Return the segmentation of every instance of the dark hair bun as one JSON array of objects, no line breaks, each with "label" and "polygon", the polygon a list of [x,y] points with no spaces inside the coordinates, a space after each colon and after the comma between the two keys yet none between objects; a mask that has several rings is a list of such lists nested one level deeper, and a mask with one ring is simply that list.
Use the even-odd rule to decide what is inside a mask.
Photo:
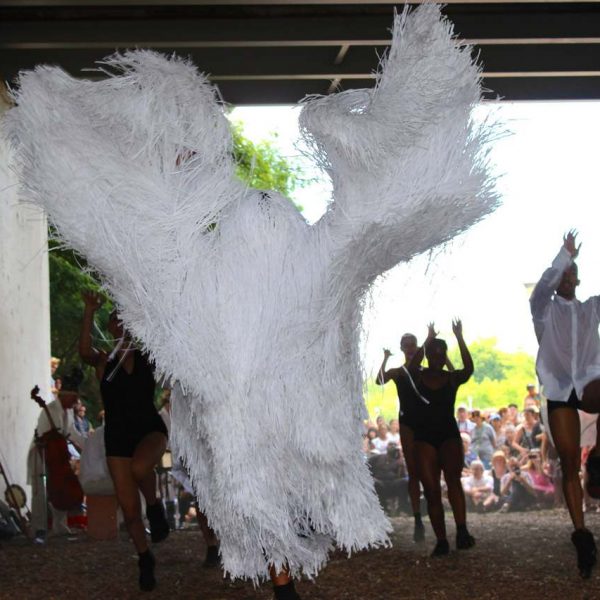
[{"label": "dark hair bun", "polygon": [[66,373],[61,377],[62,384],[61,391],[74,392],[78,392],[81,384],[84,378],[84,374],[82,370],[78,367],[73,367]]}]

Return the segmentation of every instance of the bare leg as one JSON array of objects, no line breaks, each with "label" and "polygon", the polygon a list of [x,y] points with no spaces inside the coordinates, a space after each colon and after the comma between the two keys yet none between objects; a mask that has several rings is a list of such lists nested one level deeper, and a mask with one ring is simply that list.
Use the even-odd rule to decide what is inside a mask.
[{"label": "bare leg", "polygon": [[444,442],[440,448],[439,454],[442,471],[443,471],[448,490],[448,499],[452,508],[455,522],[457,526],[466,525],[466,504],[464,492],[461,481],[461,477],[464,460],[462,441],[459,439],[449,439]]},{"label": "bare leg", "polygon": [[420,483],[418,473],[418,468],[414,444],[414,434],[412,429],[406,425],[400,424],[400,438],[408,475],[408,481],[409,495],[415,521],[414,523],[413,540],[417,542],[423,541],[425,536],[425,529],[421,518],[420,507]]},{"label": "bare leg", "polygon": [[448,498],[452,508],[456,527],[456,543],[457,549],[466,549],[470,548],[475,544],[475,540],[470,534],[466,526],[466,504],[464,492],[461,481],[461,477],[464,460],[462,441],[458,438],[452,438],[445,441],[442,445],[439,452],[441,464],[448,490]]},{"label": "bare leg", "polygon": [[[583,499],[582,487],[579,476],[581,456],[580,443],[580,420],[577,411],[565,406],[556,408],[550,413],[549,420],[550,429],[561,461],[563,476],[563,491],[575,530],[571,537],[577,552],[578,568],[583,578],[589,578],[596,561],[596,547],[592,533],[585,528],[582,503]],[[589,395],[587,408],[592,408],[589,403],[592,402]]]},{"label": "bare leg", "polygon": [[156,479],[155,468],[166,448],[167,439],[165,435],[159,432],[153,432],[146,435],[136,446],[131,463],[132,474],[146,501],[146,515],[150,524],[151,538],[153,543],[161,542],[168,537],[170,529],[165,513],[163,503],[157,501],[156,490]]},{"label": "bare leg", "polygon": [[438,540],[446,540],[446,532],[443,507],[442,502],[440,481],[441,469],[436,448],[426,442],[416,441],[414,444],[418,467],[419,478],[423,484],[427,505],[429,517],[435,534]]},{"label": "bare leg", "polygon": [[159,432],[152,432],[144,437],[137,445],[133,456],[131,460],[131,468],[133,476],[139,487],[145,499],[148,507],[156,503],[156,482],[155,467],[159,462],[166,449],[167,439],[165,435]]},{"label": "bare leg", "polygon": [[145,553],[148,549],[148,544],[146,538],[144,525],[142,519],[138,484],[133,476],[131,465],[133,459],[122,457],[107,457],[107,463],[114,485],[118,503],[122,511],[126,526],[130,536],[138,553]]},{"label": "bare leg", "polygon": [[584,517],[582,507],[583,495],[579,476],[580,466],[580,423],[579,416],[576,410],[565,406],[553,409],[549,416],[549,426],[560,461],[562,470],[562,484],[565,500],[575,529],[584,529]]},{"label": "bare leg", "polygon": [[214,531],[208,524],[207,518],[203,512],[198,509],[197,514],[197,520],[207,546],[218,546],[218,539]]},{"label": "bare leg", "polygon": [[408,475],[409,494],[413,513],[420,513],[420,486],[418,474],[418,468],[415,455],[414,440],[414,435],[413,431],[410,427],[400,424],[400,436],[403,453],[405,459]]},{"label": "bare leg", "polygon": [[[584,389],[581,401],[582,410],[591,414],[596,414],[600,413],[600,380],[593,380],[592,382],[588,383]],[[600,435],[600,418],[596,421],[597,434],[596,436],[597,442],[590,454],[593,456],[600,456]]]}]

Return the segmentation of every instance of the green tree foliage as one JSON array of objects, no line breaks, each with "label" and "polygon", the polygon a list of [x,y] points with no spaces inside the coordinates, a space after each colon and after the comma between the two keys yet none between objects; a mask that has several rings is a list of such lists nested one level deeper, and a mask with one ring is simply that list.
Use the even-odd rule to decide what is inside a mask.
[{"label": "green tree foliage", "polygon": [[[483,409],[490,408],[499,408],[513,402],[520,407],[526,394],[526,384],[536,381],[534,358],[525,352],[506,353],[498,349],[494,338],[478,339],[469,346],[475,366],[474,375],[468,382],[460,387],[457,396],[457,404],[471,405],[475,408]],[[383,387],[378,385],[371,379],[366,382],[366,391],[365,398],[369,415],[373,418],[380,413],[387,419],[397,418],[398,408],[397,392],[394,383],[390,382]],[[456,368],[463,368],[458,347],[450,348],[449,357]]]},{"label": "green tree foliage", "polygon": [[[74,252],[63,248],[51,240],[49,258],[50,282],[51,341],[51,354],[61,359],[62,363],[57,373],[58,376],[74,365],[79,365],[78,346],[79,331],[83,309],[83,302],[80,295],[82,290],[91,288],[99,290],[99,284],[92,275],[88,273],[86,260]],[[232,125],[234,148],[234,156],[237,163],[237,176],[251,187],[268,190],[274,190],[289,198],[293,191],[307,182],[302,178],[300,167],[283,157],[271,140],[255,144],[244,136],[243,127],[239,122]],[[88,407],[88,416],[95,422],[101,405],[97,383],[92,369],[86,369],[86,378],[82,387],[82,394]],[[103,330],[112,307],[108,301],[97,314],[96,324]],[[97,332],[95,343],[99,347],[107,347],[100,332]]]},{"label": "green tree foliage", "polygon": [[251,187],[262,190],[271,190],[276,191],[289,198],[295,189],[302,186],[305,182],[302,177],[301,168],[283,156],[271,141],[267,140],[255,143],[244,136],[243,125],[237,121],[232,124],[234,155],[237,166],[236,175]]},{"label": "green tree foliage", "polygon": [[[457,397],[457,403],[471,404],[477,408],[499,408],[515,402],[521,408],[526,391],[527,384],[536,381],[535,364],[534,358],[525,352],[507,353],[498,349],[494,338],[477,340],[469,346],[475,366],[474,376],[467,383],[460,387]],[[454,348],[449,354],[451,359],[456,366],[461,364],[458,348]]]}]

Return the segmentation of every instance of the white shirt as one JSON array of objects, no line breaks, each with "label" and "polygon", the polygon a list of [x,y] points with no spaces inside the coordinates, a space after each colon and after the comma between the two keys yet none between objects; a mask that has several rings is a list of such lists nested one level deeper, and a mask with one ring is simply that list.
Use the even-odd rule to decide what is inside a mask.
[{"label": "white shirt", "polygon": [[488,495],[492,493],[493,487],[493,478],[490,476],[484,473],[480,479],[475,478],[473,474],[462,479],[463,489],[467,492],[485,487],[489,489],[485,493]]},{"label": "white shirt", "polygon": [[463,433],[467,433],[471,436],[475,426],[476,426],[474,422],[468,419],[464,421],[461,421],[457,419],[457,423],[459,430],[459,432]]},{"label": "white shirt", "polygon": [[537,374],[544,388],[544,393],[547,398],[554,401],[567,401],[574,387],[579,399],[586,384],[595,379],[600,378],[600,338],[598,332],[600,321],[600,296],[594,296],[583,302],[576,299],[568,301],[554,293],[565,270],[572,264],[573,260],[569,252],[563,247],[553,262],[551,267],[545,271],[535,288],[530,299],[531,310],[535,331],[539,344],[539,349],[536,364]]},{"label": "white shirt", "polygon": [[398,433],[392,434],[394,433],[388,433],[388,443],[392,442],[399,446],[400,443],[400,434]]},{"label": "white shirt", "polygon": [[[47,404],[48,411],[55,425],[63,435],[68,435],[69,439],[82,448],[85,443],[85,439],[76,429],[74,425],[74,417],[72,409],[65,410],[59,400],[55,400]],[[45,410],[41,409],[36,428],[37,433],[40,437],[51,429],[51,424]]]},{"label": "white shirt", "polygon": [[374,438],[371,442],[373,446],[375,453],[380,454],[387,454],[388,445],[390,442],[389,437],[389,433],[385,440],[383,440],[379,437]]}]

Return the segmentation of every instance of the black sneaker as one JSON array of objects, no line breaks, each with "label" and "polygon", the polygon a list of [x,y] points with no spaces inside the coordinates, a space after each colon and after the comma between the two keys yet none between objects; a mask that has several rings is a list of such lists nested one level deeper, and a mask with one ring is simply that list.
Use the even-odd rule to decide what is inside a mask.
[{"label": "black sneaker", "polygon": [[432,553],[431,552],[431,557],[438,557],[448,555],[450,549],[449,544],[446,538],[442,540],[438,540],[436,545]]},{"label": "black sneaker", "polygon": [[216,546],[208,546],[207,551],[206,557],[203,563],[203,567],[208,568],[212,568],[220,566],[219,547],[218,545]]},{"label": "black sneaker", "polygon": [[149,549],[146,552],[139,554],[138,564],[139,568],[139,586],[141,591],[152,591],[156,586],[156,580],[154,574],[155,560],[153,555]]},{"label": "black sneaker", "polygon": [[600,497],[600,456],[590,455],[587,460],[586,465],[587,478],[586,485],[587,492],[592,498],[599,499]]},{"label": "black sneaker", "polygon": [[576,548],[577,554],[578,569],[582,578],[586,579],[590,577],[592,569],[596,563],[596,547],[593,535],[588,529],[580,529],[573,532],[571,539]]},{"label": "black sneaker", "polygon": [[413,537],[413,541],[417,543],[424,541],[425,537],[425,529],[424,525],[422,521],[415,521],[414,528]]},{"label": "black sneaker", "polygon": [[457,529],[456,538],[456,546],[458,550],[467,549],[472,548],[475,544],[475,538],[467,531],[466,527]]},{"label": "black sneaker", "polygon": [[158,501],[153,505],[148,505],[146,509],[146,515],[149,522],[152,542],[157,543],[162,541],[168,537],[170,529],[165,514],[164,508],[162,502]]}]

